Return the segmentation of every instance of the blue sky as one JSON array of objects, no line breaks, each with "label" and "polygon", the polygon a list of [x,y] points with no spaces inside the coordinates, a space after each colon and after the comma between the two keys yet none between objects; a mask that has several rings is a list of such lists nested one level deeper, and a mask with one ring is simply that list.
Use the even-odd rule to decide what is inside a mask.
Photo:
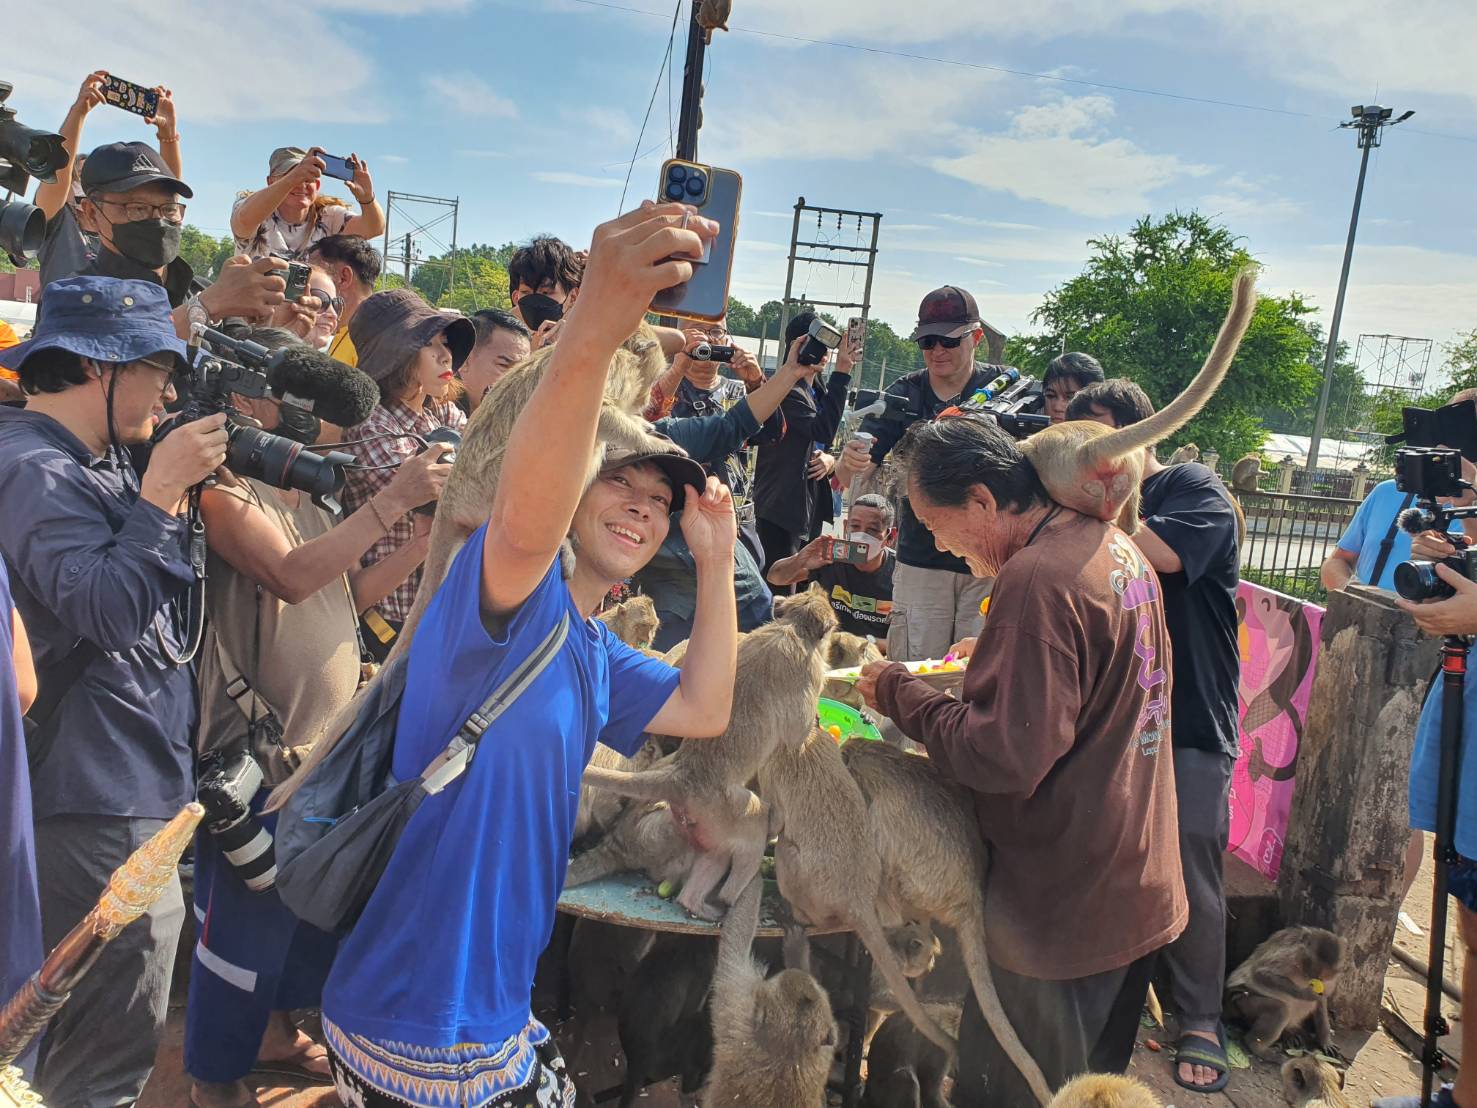
[{"label": "blue sky", "polygon": [[[700,159],[739,170],[746,182],[734,294],[754,304],[781,294],[794,201],[884,212],[873,313],[905,331],[924,291],[947,282],[971,289],[988,320],[1009,333],[1026,330],[1043,293],[1081,269],[1089,237],[1126,230],[1139,215],[1192,207],[1221,215],[1265,264],[1265,287],[1301,291],[1331,313],[1358,160],[1352,133],[1334,129],[1352,104],[1373,100],[1418,114],[1373,155],[1343,334],[1390,333],[1445,340],[1477,326],[1477,83],[1470,74],[1477,5],[1448,0],[1391,5],[1370,0],[1036,0],[1028,4],[978,0],[734,0],[733,29],[711,47]],[[630,12],[569,0],[259,0],[239,6],[204,0],[24,3],[17,44],[11,22],[11,103],[30,126],[55,126],[85,73],[96,67],[175,90],[195,223],[223,234],[234,191],[261,184],[272,147],[313,144],[367,158],[382,196],[387,189],[461,198],[460,240],[498,243],[548,231],[583,245],[593,224],[614,214],[672,24],[665,0],[619,0]],[[668,87],[661,85],[632,176],[631,197],[651,194],[669,137]],[[153,134],[134,117],[103,107],[90,116],[83,145]],[[808,279],[812,298],[853,299],[853,270],[821,270]],[[1258,106],[1253,110],[1125,91],[1127,87]],[[682,25],[670,95],[680,96]],[[1030,79],[981,66],[1048,74],[1065,80]],[[852,243],[855,227],[823,230]]]}]

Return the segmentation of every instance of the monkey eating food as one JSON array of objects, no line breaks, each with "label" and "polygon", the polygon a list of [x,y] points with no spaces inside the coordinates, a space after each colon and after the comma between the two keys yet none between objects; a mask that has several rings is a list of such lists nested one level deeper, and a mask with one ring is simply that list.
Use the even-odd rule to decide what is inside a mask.
[{"label": "monkey eating food", "polygon": [[1328,1009],[1328,995],[1336,984],[1347,951],[1344,940],[1332,932],[1314,927],[1292,927],[1276,932],[1256,948],[1250,956],[1227,977],[1225,1012],[1226,1018],[1243,1022],[1250,1027],[1245,1039],[1248,1050],[1265,1060],[1277,1060],[1274,1047],[1287,1030],[1298,1031],[1312,1018],[1318,1045],[1326,1050],[1334,1044]]},{"label": "monkey eating food", "polygon": [[1254,272],[1249,268],[1236,275],[1230,308],[1209,354],[1199,373],[1179,396],[1149,418],[1116,430],[1090,420],[1068,421],[1048,427],[1021,443],[1021,449],[1053,500],[1084,515],[1116,523],[1125,533],[1134,534],[1140,524],[1138,511],[1144,448],[1152,446],[1185,425],[1202,409],[1224,378],[1256,309]]},{"label": "monkey eating food", "polygon": [[722,926],[715,978],[710,1000],[714,1048],[713,1068],[700,1101],[706,1108],[811,1108],[822,1104],[837,1033],[827,996],[809,972],[790,966],[773,978],[766,978],[763,968],[752,959],[751,948],[759,922],[762,882],[757,874],[743,891]]}]

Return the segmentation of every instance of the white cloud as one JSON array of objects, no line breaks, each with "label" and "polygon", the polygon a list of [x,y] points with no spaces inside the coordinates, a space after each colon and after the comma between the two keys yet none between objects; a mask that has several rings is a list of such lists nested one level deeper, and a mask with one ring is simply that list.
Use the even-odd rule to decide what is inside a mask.
[{"label": "white cloud", "polygon": [[425,81],[426,89],[438,105],[460,115],[481,118],[514,118],[519,114],[513,102],[495,91],[486,81],[466,71],[430,76]]},{"label": "white cloud", "polygon": [[959,255],[956,255],[952,260],[962,263],[976,266],[992,268],[1002,268],[1004,263],[999,261]]},{"label": "white cloud", "polygon": [[1014,222],[991,220],[950,213],[937,213],[937,218],[942,220],[967,226],[1001,230],[1032,232],[1041,231],[1038,225]]},{"label": "white cloud", "polygon": [[571,172],[557,171],[536,171],[530,175],[539,182],[548,184],[584,188],[620,188],[624,182],[619,178],[605,178]]},{"label": "white cloud", "polygon": [[411,159],[402,155],[392,154],[381,154],[376,157],[376,161],[394,164],[407,164]]},{"label": "white cloud", "polygon": [[1106,125],[1115,114],[1112,100],[1096,95],[1083,97],[1064,97],[1020,110],[1004,132],[969,134],[960,144],[966,152],[960,156],[935,158],[930,163],[934,169],[977,185],[1097,218],[1139,212],[1151,206],[1150,194],[1182,178],[1209,173],[1208,167],[1186,162],[1174,155],[1149,153],[1128,139],[1106,135]]}]

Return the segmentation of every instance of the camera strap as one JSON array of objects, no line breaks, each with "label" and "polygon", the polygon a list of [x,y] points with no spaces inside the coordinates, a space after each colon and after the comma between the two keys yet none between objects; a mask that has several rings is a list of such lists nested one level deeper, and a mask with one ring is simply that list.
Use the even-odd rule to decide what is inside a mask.
[{"label": "camera strap", "polygon": [[1372,578],[1368,584],[1378,587],[1384,571],[1392,552],[1393,547],[1399,526],[1400,515],[1411,507],[1415,498],[1414,492],[1407,494],[1403,502],[1397,511],[1381,544],[1378,557],[1372,572]]}]

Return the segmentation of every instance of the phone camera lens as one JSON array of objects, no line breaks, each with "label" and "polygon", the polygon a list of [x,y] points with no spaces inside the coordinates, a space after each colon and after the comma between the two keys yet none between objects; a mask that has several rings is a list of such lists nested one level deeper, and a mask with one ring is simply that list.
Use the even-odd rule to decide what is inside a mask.
[{"label": "phone camera lens", "polygon": [[685,190],[681,183],[675,182],[668,185],[666,191],[666,195],[670,200],[679,201],[683,199],[685,195]]},{"label": "phone camera lens", "polygon": [[705,194],[706,186],[706,181],[703,175],[699,173],[694,173],[689,176],[686,185],[686,190],[689,195],[695,198],[700,197]]},{"label": "phone camera lens", "polygon": [[672,165],[668,171],[668,180],[675,183],[680,183],[686,179],[688,175],[688,171],[685,166],[677,165]]}]

